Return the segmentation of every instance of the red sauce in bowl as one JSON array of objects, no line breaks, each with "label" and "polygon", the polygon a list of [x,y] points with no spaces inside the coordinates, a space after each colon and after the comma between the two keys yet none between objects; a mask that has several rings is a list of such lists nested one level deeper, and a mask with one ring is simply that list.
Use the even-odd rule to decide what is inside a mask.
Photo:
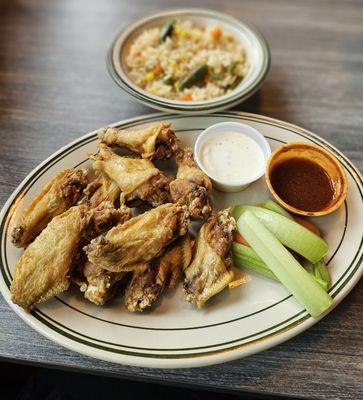
[{"label": "red sauce in bowl", "polygon": [[270,173],[270,181],[272,186],[276,193],[284,202],[293,207],[300,210],[311,212],[321,211],[327,208],[333,202],[335,192],[330,177],[322,167],[317,163],[305,158],[292,158],[281,161],[275,165]]}]

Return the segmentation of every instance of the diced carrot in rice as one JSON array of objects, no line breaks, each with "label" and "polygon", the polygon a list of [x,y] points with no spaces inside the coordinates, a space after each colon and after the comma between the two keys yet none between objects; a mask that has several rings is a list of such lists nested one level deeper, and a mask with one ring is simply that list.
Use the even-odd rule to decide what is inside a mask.
[{"label": "diced carrot in rice", "polygon": [[157,65],[154,69],[154,71],[153,71],[156,76],[157,76],[164,72],[164,69],[159,65]]},{"label": "diced carrot in rice", "polygon": [[180,98],[181,101],[189,101],[193,100],[191,95],[189,94],[183,94],[185,95],[181,95]]},{"label": "diced carrot in rice", "polygon": [[219,40],[221,38],[222,32],[221,28],[217,27],[216,27],[211,30],[211,35],[214,40]]}]

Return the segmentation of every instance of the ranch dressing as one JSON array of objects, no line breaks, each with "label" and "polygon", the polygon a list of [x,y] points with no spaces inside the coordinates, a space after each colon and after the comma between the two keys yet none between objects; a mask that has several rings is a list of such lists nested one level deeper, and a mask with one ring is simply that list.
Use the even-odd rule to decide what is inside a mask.
[{"label": "ranch dressing", "polygon": [[248,136],[242,133],[230,131],[226,131],[206,138],[200,149],[200,160],[208,174],[213,178],[224,182],[237,183],[253,178],[259,174],[265,163],[263,151],[257,142]]}]

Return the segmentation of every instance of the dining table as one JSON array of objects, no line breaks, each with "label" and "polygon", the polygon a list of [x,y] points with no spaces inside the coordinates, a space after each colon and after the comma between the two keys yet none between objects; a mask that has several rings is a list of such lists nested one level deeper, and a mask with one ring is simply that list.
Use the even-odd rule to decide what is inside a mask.
[{"label": "dining table", "polygon": [[[252,97],[236,106],[234,110],[265,115],[299,125],[321,136],[345,154],[359,170],[363,172],[363,0],[223,0],[192,1],[140,0],[127,1],[109,0],[0,0],[0,206],[4,205],[10,195],[33,168],[62,146],[84,134],[110,123],[155,111],[137,102],[114,83],[107,72],[105,56],[116,32],[135,20],[154,12],[174,8],[200,7],[222,12],[253,25],[266,37],[271,53],[271,66],[264,84]],[[62,347],[43,337],[20,319],[0,295],[0,360],[10,362],[146,382],[150,382],[236,394],[248,393],[270,399],[285,397],[304,399],[363,399],[363,284],[361,280],[343,301],[317,324],[295,338],[263,352],[230,362],[207,367],[176,369],[155,369],[116,364],[88,357]]]}]

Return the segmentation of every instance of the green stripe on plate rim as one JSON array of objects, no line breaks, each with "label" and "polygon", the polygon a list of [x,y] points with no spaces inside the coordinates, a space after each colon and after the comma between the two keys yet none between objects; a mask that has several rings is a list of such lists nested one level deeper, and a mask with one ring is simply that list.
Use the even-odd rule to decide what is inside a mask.
[{"label": "green stripe on plate rim", "polygon": [[[170,359],[193,358],[201,357],[202,356],[215,355],[219,353],[223,353],[226,351],[230,351],[238,349],[242,347],[241,345],[236,345],[229,348],[215,351],[214,350],[203,352],[196,353],[174,354],[167,353],[163,354],[159,354],[136,352],[125,350],[113,348],[111,349],[101,344],[91,343],[86,340],[78,338],[51,324],[45,319],[40,316],[37,316],[37,319],[45,325],[53,330],[59,334],[71,340],[73,340],[79,343],[96,349],[123,355],[140,357],[145,358]],[[286,327],[283,327],[271,334],[262,338],[264,339],[286,331]],[[250,341],[243,344],[243,347],[254,344],[262,339],[256,339]],[[308,318],[310,316],[306,316],[292,323],[294,326],[299,324]],[[294,318],[295,317],[290,317],[288,322]]]},{"label": "green stripe on plate rim", "polygon": [[[226,113],[218,113],[208,117],[221,117],[252,120],[253,121],[266,123],[289,130],[303,137],[307,137],[313,141],[322,144],[338,156],[342,163],[342,159],[347,164],[346,168],[354,180],[358,187],[359,191],[362,197],[362,192],[361,188],[362,184],[361,178],[349,160],[333,147],[318,137],[311,133],[287,123],[282,122],[265,117],[258,116],[251,114],[235,113],[230,112]],[[77,140],[59,151],[56,155],[39,166],[29,178],[21,184],[21,188],[14,193],[14,198],[20,191],[24,189],[25,184],[27,184],[43,171],[44,167],[53,161],[58,159],[61,154],[69,149],[75,151],[72,147],[76,144],[85,145],[84,141],[88,139],[91,141],[95,139],[95,133],[91,133],[82,138]],[[141,122],[150,122],[153,120],[169,118],[174,118],[178,119],[185,118],[190,118],[190,116],[170,115],[163,114],[152,117],[148,116],[144,116],[126,121],[122,124],[116,123],[115,126],[130,126],[137,125]],[[332,294],[334,298],[344,287],[354,275],[362,260],[362,256],[353,270],[340,288],[337,288],[336,292]],[[242,346],[234,346],[221,350],[195,354],[196,357],[206,354],[215,354],[222,351],[233,350]],[[282,329],[284,331],[291,329],[292,325],[295,326],[310,318],[305,311],[305,315],[298,321]],[[269,329],[278,328],[293,318],[304,312],[303,311]],[[193,356],[193,354],[187,354],[185,355],[180,354],[176,355],[170,355],[174,358],[187,357]],[[273,335],[277,334],[277,332],[273,333],[258,339],[258,341],[263,340]],[[360,247],[352,263],[355,261],[362,246],[362,242]],[[160,355],[147,355],[152,357],[166,358]],[[0,232],[3,236],[4,217]],[[10,207],[9,205],[5,216],[7,216]],[[41,321],[38,314],[37,319],[44,323],[44,319]],[[5,272],[2,264],[1,269],[3,273]],[[91,342],[86,344],[95,347]],[[106,347],[105,351],[113,351]],[[339,279],[345,278],[346,273]],[[53,325],[48,326],[55,330]],[[59,334],[65,334],[61,330]],[[142,354],[138,356],[144,357],[145,355]],[[217,347],[215,345],[206,347]],[[6,273],[3,278],[6,280]],[[131,355],[138,355],[132,352]],[[253,335],[262,334],[261,332]],[[176,348],[172,351],[178,351]],[[163,351],[161,348],[157,350]],[[126,354],[123,350],[122,354]],[[346,272],[349,272],[349,267]],[[73,340],[77,340],[75,337]]]}]

